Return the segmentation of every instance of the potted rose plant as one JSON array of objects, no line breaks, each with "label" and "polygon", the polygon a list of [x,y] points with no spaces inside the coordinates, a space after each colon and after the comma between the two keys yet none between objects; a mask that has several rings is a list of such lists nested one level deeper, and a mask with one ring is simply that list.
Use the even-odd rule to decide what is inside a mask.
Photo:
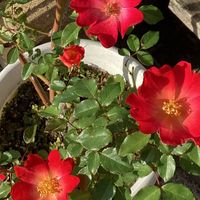
[{"label": "potted rose plant", "polygon": [[[117,56],[116,48],[99,52],[99,44],[83,40],[79,41],[79,32],[81,28],[87,26],[86,33],[92,39],[96,36],[105,48],[114,46],[118,37],[118,31],[123,38],[129,27],[137,24],[144,20],[153,24],[163,18],[160,11],[152,5],[138,7],[141,0],[119,0],[115,1],[91,0],[86,1],[78,0],[71,0],[69,7],[77,13],[72,13],[71,18],[76,19],[76,23],[70,22],[63,30],[59,30],[59,26],[63,9],[67,6],[65,1],[57,1],[57,5],[54,24],[51,33],[51,43],[33,48],[35,43],[31,40],[33,28],[28,25],[20,17],[16,18],[9,15],[10,11],[6,9],[1,12],[2,16],[8,20],[3,33],[3,42],[12,46],[8,54],[8,63],[13,63],[19,58],[22,67],[22,79],[31,81],[42,103],[30,103],[29,112],[24,111],[25,103],[25,95],[18,97],[22,100],[22,109],[25,114],[21,115],[21,111],[15,112],[19,105],[11,102],[14,107],[8,107],[9,117],[16,121],[13,126],[10,119],[5,116],[5,109],[2,113],[1,127],[7,127],[6,131],[1,133],[0,178],[0,198],[5,199],[23,200],[50,199],[94,200],[127,199],[167,199],[196,199],[191,191],[181,184],[170,183],[178,163],[187,171],[195,175],[199,175],[199,152],[198,107],[199,91],[198,82],[200,78],[199,74],[192,72],[190,64],[183,61],[172,67],[165,65],[160,68],[152,67],[144,72],[144,78],[142,82],[140,75],[144,71],[140,64],[131,58],[131,54],[147,65],[152,64],[152,57],[146,50],[158,42],[158,32],[148,32],[139,40],[137,36],[130,34],[127,38],[127,48],[123,48],[118,51],[130,57],[123,57]],[[140,178],[149,175],[156,177],[156,185],[145,187],[135,195],[138,190],[141,179]],[[6,74],[9,68],[16,76],[20,70],[10,64],[2,73]],[[92,66],[90,64],[106,65],[108,73]],[[27,0],[9,1],[9,7],[16,3],[26,3]],[[23,122],[19,128],[16,123],[21,117]],[[113,54],[113,59],[108,62],[102,62]],[[121,66],[120,70],[113,68],[119,62]],[[30,85],[25,85],[25,91],[29,89]],[[13,87],[17,86],[19,80],[18,78]],[[98,59],[92,62],[95,54]],[[30,91],[27,96],[33,96]],[[0,79],[2,82],[9,79]],[[82,62],[84,58],[87,65]],[[17,24],[17,29],[12,27]],[[92,50],[86,50],[90,46]],[[140,73],[136,71],[140,68]],[[125,77],[128,83],[121,75]]]}]

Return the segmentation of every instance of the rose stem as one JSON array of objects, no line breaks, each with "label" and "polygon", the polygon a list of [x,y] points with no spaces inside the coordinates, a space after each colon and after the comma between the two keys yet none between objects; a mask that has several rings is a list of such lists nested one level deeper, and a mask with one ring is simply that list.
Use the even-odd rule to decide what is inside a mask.
[{"label": "rose stem", "polygon": [[[46,94],[41,85],[36,76],[33,75],[29,77],[29,79],[32,83],[41,100],[42,100],[42,102],[45,106],[49,106],[51,104]],[[27,62],[24,56],[22,56],[24,55],[20,53],[19,58],[20,61],[22,65],[26,64]]]},{"label": "rose stem", "polygon": [[50,81],[47,79],[42,75],[37,75],[38,78],[42,81],[49,87],[50,85]]},{"label": "rose stem", "polygon": [[[65,8],[67,6],[68,0],[56,0],[56,9],[55,13],[54,22],[51,33],[52,35],[56,32],[59,31],[60,25],[62,20],[62,16]],[[55,95],[55,91],[51,89],[49,90],[49,94],[50,102],[54,101],[53,100]],[[54,49],[54,44],[52,40],[51,41],[51,48]]]}]

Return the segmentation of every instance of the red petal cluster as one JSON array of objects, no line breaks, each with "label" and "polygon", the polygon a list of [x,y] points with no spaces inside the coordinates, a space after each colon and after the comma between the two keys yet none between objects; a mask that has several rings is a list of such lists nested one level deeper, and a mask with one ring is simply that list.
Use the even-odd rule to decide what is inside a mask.
[{"label": "red petal cluster", "polygon": [[3,174],[0,174],[0,181],[4,181],[6,178],[7,177]]},{"label": "red petal cluster", "polygon": [[139,10],[135,8],[142,0],[71,0],[70,7],[75,10],[78,14],[77,23],[80,26],[89,26],[88,31],[87,29],[87,34],[97,36],[103,46],[108,48],[109,47],[114,46],[117,40],[118,36],[118,30],[123,38],[126,32],[129,27],[137,24],[143,21],[143,13]]},{"label": "red petal cluster", "polygon": [[84,56],[85,51],[83,47],[76,45],[72,45],[64,49],[63,55],[60,55],[59,57],[60,59],[64,64],[65,65],[69,68],[73,67],[74,66],[80,66],[80,63]]},{"label": "red petal cluster", "polygon": [[139,129],[143,132],[147,134],[158,132],[162,141],[167,144],[175,146],[183,143],[188,140],[193,140],[196,144],[200,145],[200,126],[199,124],[200,108],[199,104],[200,100],[200,74],[192,72],[190,63],[183,61],[181,61],[172,68],[166,64],[160,68],[153,67],[146,71],[145,70],[143,84],[139,88],[137,94],[132,93],[128,97],[126,101],[130,106],[131,108],[130,112],[132,117],[139,123]]},{"label": "red petal cluster", "polygon": [[20,180],[19,182],[15,183],[11,190],[11,196],[13,200],[44,200],[42,199],[49,200],[68,200],[68,193],[72,192],[76,188],[80,181],[78,177],[71,175],[74,165],[73,159],[69,158],[62,160],[60,156],[59,151],[54,150],[50,152],[47,160],[42,159],[39,155],[35,154],[30,154],[24,164],[24,167],[18,166],[14,166],[15,174]]}]

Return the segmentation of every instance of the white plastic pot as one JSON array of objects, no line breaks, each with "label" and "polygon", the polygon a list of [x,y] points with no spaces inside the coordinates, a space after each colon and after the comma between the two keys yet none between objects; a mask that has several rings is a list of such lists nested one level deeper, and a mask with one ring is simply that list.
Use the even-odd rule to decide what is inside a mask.
[{"label": "white plastic pot", "polygon": [[[115,48],[111,48],[107,49],[102,47],[100,43],[88,40],[81,40],[81,44],[79,44],[85,48],[85,53],[84,62],[93,66],[98,67],[108,72],[113,75],[118,74],[122,75],[132,86],[134,79],[136,83],[136,87],[138,87],[142,84],[143,78],[143,73],[145,68],[133,58],[126,57],[118,55],[118,50]],[[5,67],[3,71],[0,72],[0,111],[5,104],[12,96],[16,91],[19,86],[22,82],[21,75],[21,66],[19,60],[13,64],[10,64]],[[140,178],[135,182],[131,188],[132,196],[133,196],[142,188],[148,185],[151,185],[155,183],[155,175],[156,174],[152,173],[145,177]],[[46,43],[37,47],[44,53],[50,52],[51,47],[50,43]],[[129,71],[133,73],[134,78],[130,75]]]}]

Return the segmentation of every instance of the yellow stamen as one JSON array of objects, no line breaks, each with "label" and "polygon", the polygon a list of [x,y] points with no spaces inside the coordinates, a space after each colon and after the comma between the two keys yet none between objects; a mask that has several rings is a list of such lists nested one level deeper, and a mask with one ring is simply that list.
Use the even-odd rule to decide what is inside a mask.
[{"label": "yellow stamen", "polygon": [[110,3],[108,4],[107,5],[105,11],[105,12],[107,16],[118,15],[120,14],[120,8],[118,3]]},{"label": "yellow stamen", "polygon": [[172,117],[177,117],[181,115],[181,113],[182,105],[174,100],[172,99],[173,100],[165,101],[163,102],[162,109],[166,114]]},{"label": "yellow stamen", "polygon": [[43,180],[40,182],[39,183],[37,186],[37,190],[39,193],[41,198],[46,198],[50,195],[57,193],[59,193],[61,191],[59,182],[57,178],[48,178],[44,180]]}]

